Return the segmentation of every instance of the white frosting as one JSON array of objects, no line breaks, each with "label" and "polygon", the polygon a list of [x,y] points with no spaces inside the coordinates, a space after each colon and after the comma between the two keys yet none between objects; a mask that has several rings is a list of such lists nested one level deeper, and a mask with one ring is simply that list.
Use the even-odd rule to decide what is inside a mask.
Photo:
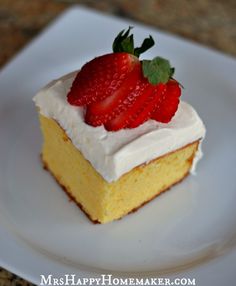
[{"label": "white frosting", "polygon": [[[150,161],[160,156],[175,150],[195,141],[205,136],[205,128],[202,121],[193,107],[185,102],[180,102],[178,110],[172,120],[167,124],[160,123],[153,120],[149,120],[139,127],[132,129],[125,129],[115,132],[107,132],[102,125],[95,128],[86,124],[83,118],[83,108],[70,105],[67,101],[67,95],[76,74],[76,71],[50,83],[46,87],[39,91],[33,99],[41,114],[47,117],[55,119],[65,131],[67,135],[71,140],[76,148],[80,150],[83,155],[102,176],[106,180],[110,182],[114,181],[137,166]],[[200,147],[198,153],[193,162],[192,172],[195,171],[196,165],[201,156],[201,149]]]}]

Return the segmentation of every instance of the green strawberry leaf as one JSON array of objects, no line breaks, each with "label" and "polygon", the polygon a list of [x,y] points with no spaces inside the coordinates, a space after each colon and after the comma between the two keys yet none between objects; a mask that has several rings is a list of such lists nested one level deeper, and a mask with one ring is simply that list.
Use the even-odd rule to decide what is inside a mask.
[{"label": "green strawberry leaf", "polygon": [[130,36],[124,39],[121,43],[121,50],[131,54],[134,54],[134,46],[133,35],[130,35]]},{"label": "green strawberry leaf", "polygon": [[127,52],[133,54],[134,50],[134,46],[133,35],[129,36],[130,31],[132,28],[133,27],[129,27],[126,32],[123,30],[118,34],[114,41],[112,46],[114,54],[116,52]]},{"label": "green strawberry leaf", "polygon": [[139,59],[140,54],[144,53],[146,51],[151,48],[155,44],[154,40],[150,34],[149,37],[150,38],[145,38],[141,46],[142,47],[138,47],[134,49],[134,55],[138,57]]},{"label": "green strawberry leaf", "polygon": [[173,76],[174,72],[174,68],[171,67],[169,61],[163,58],[159,57],[156,57],[152,60],[143,60],[142,63],[142,68],[144,77],[146,77],[151,84],[155,85],[161,83],[167,83],[169,79]]},{"label": "green strawberry leaf", "polygon": [[149,36],[149,38],[144,39],[144,40],[141,46],[136,48],[134,48],[134,41],[133,34],[129,35],[132,28],[133,27],[130,27],[126,30],[128,31],[123,30],[118,34],[113,43],[112,48],[114,53],[117,52],[126,52],[136,56],[137,57],[138,57],[143,53],[153,46],[155,42],[151,36]]}]

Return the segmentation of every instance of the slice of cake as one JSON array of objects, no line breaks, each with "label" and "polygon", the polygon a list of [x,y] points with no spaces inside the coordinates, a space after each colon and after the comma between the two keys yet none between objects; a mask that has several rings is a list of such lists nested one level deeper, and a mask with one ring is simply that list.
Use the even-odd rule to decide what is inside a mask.
[{"label": "slice of cake", "polygon": [[51,173],[67,193],[74,200],[93,222],[104,223],[118,219],[140,207],[161,193],[182,180],[191,172],[195,170],[196,164],[201,156],[201,141],[205,135],[205,128],[199,116],[191,106],[183,101],[179,102],[181,91],[179,83],[173,79],[174,69],[170,66],[169,61],[159,57],[150,60],[138,60],[140,53],[151,47],[154,43],[151,36],[138,48],[133,47],[133,37],[129,30],[118,35],[113,44],[113,53],[96,58],[84,65],[80,71],[72,73],[52,82],[40,91],[34,98],[35,103],[39,111],[39,115],[44,141],[42,151],[42,160],[44,165]]}]

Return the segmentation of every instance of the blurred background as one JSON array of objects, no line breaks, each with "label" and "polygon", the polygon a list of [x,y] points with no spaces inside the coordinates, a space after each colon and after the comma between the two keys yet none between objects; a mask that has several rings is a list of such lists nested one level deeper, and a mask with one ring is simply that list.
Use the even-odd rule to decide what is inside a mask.
[{"label": "blurred background", "polygon": [[[127,18],[150,25],[164,31],[183,37],[225,53],[232,56],[236,56],[236,0],[194,0],[196,1],[185,0],[81,0],[0,0],[0,68],[3,68],[6,63],[21,49],[35,37],[53,20],[65,10],[73,5],[77,4],[120,17]],[[0,268],[0,286],[17,285],[34,285],[5,270]],[[21,262],[24,263],[24,257]]]}]

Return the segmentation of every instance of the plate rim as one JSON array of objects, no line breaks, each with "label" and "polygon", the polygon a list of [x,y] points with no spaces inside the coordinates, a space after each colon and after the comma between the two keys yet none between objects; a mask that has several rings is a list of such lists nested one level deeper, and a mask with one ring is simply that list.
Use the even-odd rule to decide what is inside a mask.
[{"label": "plate rim", "polygon": [[[57,25],[60,21],[66,17],[70,17],[70,13],[75,11],[84,12],[84,11],[88,12],[92,11],[92,13],[97,13],[109,18],[116,18],[118,17],[106,15],[104,13],[96,12],[93,10],[82,7],[78,5],[74,5],[66,10],[53,21],[49,26],[42,30],[42,32],[31,42],[17,54],[5,65],[1,68],[0,73],[0,78],[5,70],[10,66],[14,66],[15,60],[19,58],[23,52],[30,48],[32,43],[34,42],[42,35],[51,27]],[[19,270],[19,268],[16,269],[11,263],[6,263],[7,259],[2,259],[2,256],[0,256],[0,266],[6,269],[8,269],[12,272],[34,283],[38,283],[38,280],[35,280],[35,277],[31,276],[23,271]],[[228,55],[222,53],[211,48],[205,47],[200,44],[194,43],[188,40],[180,38],[180,37],[175,35],[169,34],[165,32],[160,32],[162,33],[178,39],[185,42],[196,45],[209,50],[213,52],[230,60],[234,60],[236,63],[235,59]],[[0,220],[0,232],[7,232],[6,239],[9,234],[9,238],[13,241],[17,238],[14,236]],[[17,240],[15,242],[17,247],[18,247],[19,252],[22,247],[21,242]],[[144,27],[149,27],[141,23],[136,23]],[[1,242],[0,249],[2,248],[5,249]],[[126,19],[119,19],[122,21]],[[29,250],[29,254],[32,249]],[[236,254],[235,256],[235,262],[236,260]],[[159,32],[156,28],[155,30]],[[154,29],[153,27],[150,29]]]}]

